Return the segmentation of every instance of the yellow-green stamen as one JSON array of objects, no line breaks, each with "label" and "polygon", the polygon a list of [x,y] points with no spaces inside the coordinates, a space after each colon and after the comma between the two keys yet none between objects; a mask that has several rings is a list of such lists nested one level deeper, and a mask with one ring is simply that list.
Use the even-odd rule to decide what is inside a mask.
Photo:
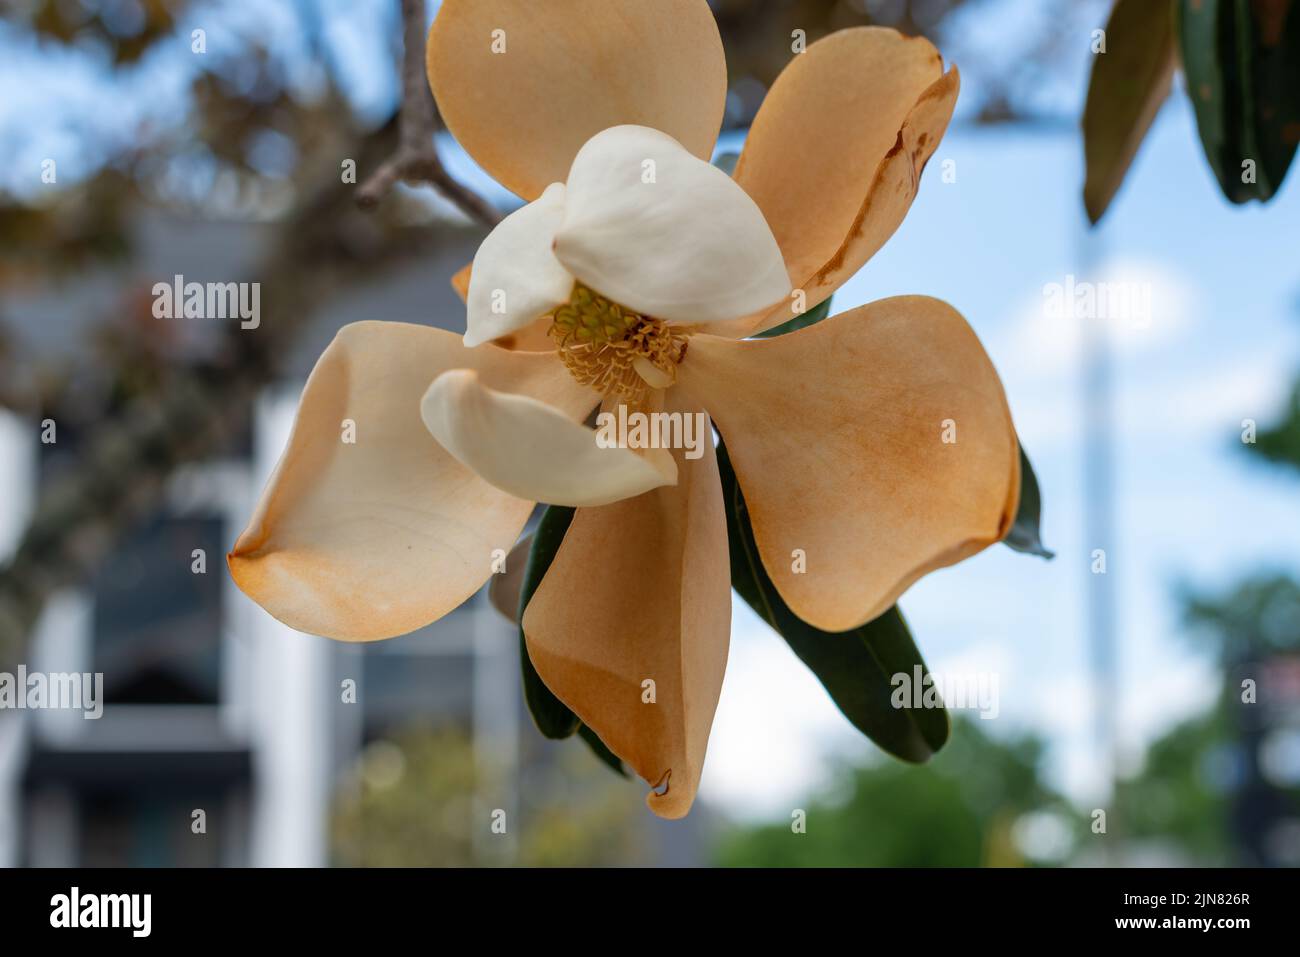
[{"label": "yellow-green stamen", "polygon": [[647,363],[670,381],[675,378],[676,367],[686,352],[686,338],[661,320],[643,315],[601,296],[581,283],[575,283],[569,302],[553,312],[550,334],[557,344],[559,356],[576,380],[607,396],[619,396],[633,402],[639,402],[651,387],[636,367]]}]

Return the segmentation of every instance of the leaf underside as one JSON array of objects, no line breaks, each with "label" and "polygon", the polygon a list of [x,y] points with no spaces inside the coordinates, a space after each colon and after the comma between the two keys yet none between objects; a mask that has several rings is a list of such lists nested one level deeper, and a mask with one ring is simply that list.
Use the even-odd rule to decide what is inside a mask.
[{"label": "leaf underside", "polygon": [[1014,550],[1048,559],[1054,558],[1054,553],[1044,547],[1040,531],[1041,497],[1039,486],[1029,459],[1021,445],[1019,452],[1021,469],[1021,494],[1017,514],[1011,529],[1003,540],[1006,545]]},{"label": "leaf underside", "polygon": [[1158,111],[1170,92],[1176,56],[1172,8],[1167,0],[1117,0],[1105,29],[1105,52],[1095,53],[1082,122],[1086,173],[1084,192],[1085,209],[1092,224],[1100,220],[1117,192]]}]

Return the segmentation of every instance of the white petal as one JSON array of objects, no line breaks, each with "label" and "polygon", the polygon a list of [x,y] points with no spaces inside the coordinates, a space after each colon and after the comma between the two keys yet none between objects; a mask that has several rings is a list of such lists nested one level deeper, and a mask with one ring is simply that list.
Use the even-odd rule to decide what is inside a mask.
[{"label": "white petal", "polygon": [[596,433],[542,402],[526,396],[499,392],[483,385],[474,369],[459,369],[441,374],[427,390],[421,405],[422,418],[430,433],[459,461],[495,487],[518,498],[565,506],[598,506],[628,498],[660,486],[677,484],[676,463],[664,449],[646,450],[644,455],[630,449],[598,447]]},{"label": "white petal", "polygon": [[483,241],[473,261],[467,299],[468,312],[465,345],[472,347],[522,329],[557,306],[568,301],[574,280],[552,252],[555,233],[562,219],[565,205],[565,185],[555,182],[536,200],[506,217]]},{"label": "white petal", "polygon": [[579,151],[569,173],[563,220],[555,236],[555,255],[573,276],[606,297],[648,315],[679,323],[700,323],[733,319],[773,305],[788,295],[792,287],[777,243],[758,206],[727,174],[694,156],[667,134],[644,127],[619,125],[596,135]]}]

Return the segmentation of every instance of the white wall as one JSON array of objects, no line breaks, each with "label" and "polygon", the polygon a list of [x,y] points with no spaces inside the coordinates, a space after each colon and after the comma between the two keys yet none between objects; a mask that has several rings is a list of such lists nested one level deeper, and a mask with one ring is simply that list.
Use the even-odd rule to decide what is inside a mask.
[{"label": "white wall", "polygon": [[[330,717],[333,676],[330,644],[327,639],[304,635],[281,624],[241,594],[232,608],[232,627],[241,629],[250,646],[251,728],[254,783],[251,812],[252,828],[251,865],[273,867],[314,867],[327,865]],[[280,397],[260,402],[254,428],[254,486],[260,490],[288,440],[297,397]]]}]

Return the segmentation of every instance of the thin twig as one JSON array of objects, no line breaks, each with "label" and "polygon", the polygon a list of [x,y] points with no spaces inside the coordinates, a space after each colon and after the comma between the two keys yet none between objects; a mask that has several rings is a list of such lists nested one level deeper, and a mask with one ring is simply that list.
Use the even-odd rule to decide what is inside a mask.
[{"label": "thin twig", "polygon": [[436,106],[427,83],[424,60],[425,30],[425,0],[401,0],[403,27],[402,99],[399,111],[399,144],[396,152],[369,177],[357,191],[357,202],[363,208],[374,208],[398,181],[413,185],[429,184],[471,219],[490,228],[500,221],[501,216],[487,200],[451,176],[446,170],[434,147],[434,137],[437,127]]}]

